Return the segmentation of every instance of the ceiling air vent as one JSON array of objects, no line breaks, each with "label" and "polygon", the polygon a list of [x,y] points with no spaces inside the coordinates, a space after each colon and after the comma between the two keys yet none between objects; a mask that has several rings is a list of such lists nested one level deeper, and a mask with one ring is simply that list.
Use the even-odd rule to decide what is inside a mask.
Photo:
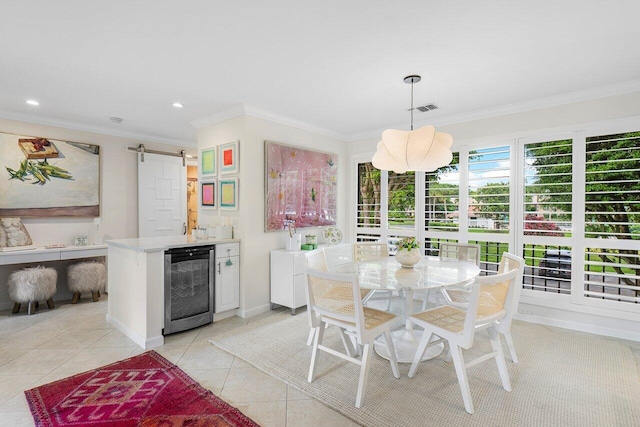
[{"label": "ceiling air vent", "polygon": [[416,107],[416,109],[420,111],[421,112],[426,112],[432,110],[438,109],[437,105],[431,103],[423,106]]}]

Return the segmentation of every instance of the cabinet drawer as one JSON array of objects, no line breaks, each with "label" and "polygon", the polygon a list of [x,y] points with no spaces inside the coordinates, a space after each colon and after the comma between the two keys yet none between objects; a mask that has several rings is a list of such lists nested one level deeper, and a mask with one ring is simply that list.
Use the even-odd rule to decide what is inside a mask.
[{"label": "cabinet drawer", "polygon": [[224,244],[217,244],[215,247],[215,253],[216,259],[226,258],[229,256],[233,257],[234,256],[239,256],[239,243],[226,243]]}]

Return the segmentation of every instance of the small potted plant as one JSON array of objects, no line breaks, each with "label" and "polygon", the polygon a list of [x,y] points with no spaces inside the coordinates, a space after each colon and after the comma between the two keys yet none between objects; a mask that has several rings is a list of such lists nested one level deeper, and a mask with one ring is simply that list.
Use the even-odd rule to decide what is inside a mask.
[{"label": "small potted plant", "polygon": [[395,243],[398,250],[396,254],[396,260],[405,268],[412,268],[416,264],[422,259],[422,255],[419,249],[419,243],[417,242],[415,237],[406,237]]}]

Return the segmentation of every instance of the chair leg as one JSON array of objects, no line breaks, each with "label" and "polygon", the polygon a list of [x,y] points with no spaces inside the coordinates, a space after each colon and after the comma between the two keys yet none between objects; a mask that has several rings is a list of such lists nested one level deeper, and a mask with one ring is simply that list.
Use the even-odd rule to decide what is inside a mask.
[{"label": "chair leg", "polygon": [[30,301],[28,304],[28,315],[31,315],[35,313],[36,311],[36,302],[34,301]]},{"label": "chair leg", "polygon": [[15,314],[19,312],[21,305],[20,303],[14,303],[14,308],[13,306],[12,314]]},{"label": "chair leg", "polygon": [[458,380],[464,402],[465,410],[470,414],[474,414],[474,408],[472,400],[463,356],[462,352],[462,348],[456,345],[451,345],[451,351]]},{"label": "chair leg", "polygon": [[364,396],[364,391],[365,391],[368,378],[369,366],[371,358],[371,343],[369,342],[363,345],[363,357],[362,355],[360,374],[357,393],[355,406],[358,408],[362,407]]},{"label": "chair leg", "polygon": [[50,298],[46,300],[47,306],[50,309],[54,309],[55,307],[55,305],[52,298]]},{"label": "chair leg", "polygon": [[410,368],[408,375],[409,378],[413,378],[419,365],[433,333],[428,333],[425,331],[422,336],[421,340],[414,356],[414,359]]},{"label": "chair leg", "polygon": [[514,363],[518,363],[518,361],[511,333],[507,331],[504,335],[507,345],[510,351],[511,358],[513,362]]},{"label": "chair leg", "polygon": [[383,334],[388,355],[389,353],[392,371],[395,378],[400,378],[398,366],[397,358],[390,331],[386,330]]},{"label": "chair leg", "polygon": [[321,322],[319,327],[316,330],[313,347],[310,368],[308,376],[308,382],[313,382],[315,375],[316,364],[318,356],[318,347],[322,342],[323,337],[325,328],[324,322]]},{"label": "chair leg", "polygon": [[307,346],[311,346],[313,342],[316,331],[317,328],[313,327],[310,327],[310,329],[307,341]]},{"label": "chair leg", "polygon": [[71,304],[75,304],[79,301],[80,297],[80,292],[74,292],[73,295],[72,299]]},{"label": "chair leg", "polygon": [[[353,348],[352,347],[352,342],[350,338],[348,339],[343,329],[338,327],[339,331],[340,337],[344,347],[345,351],[346,354],[350,357],[354,357],[357,351]],[[357,345],[355,343],[354,347]]]},{"label": "chair leg", "polygon": [[98,291],[94,291],[93,290],[92,295],[93,302],[97,302],[98,301],[100,296]]},{"label": "chair leg", "polygon": [[488,329],[491,344],[494,351],[496,353],[495,358],[500,376],[502,381],[503,387],[506,391],[512,391],[510,381],[502,347],[502,344],[498,332],[492,327]]}]

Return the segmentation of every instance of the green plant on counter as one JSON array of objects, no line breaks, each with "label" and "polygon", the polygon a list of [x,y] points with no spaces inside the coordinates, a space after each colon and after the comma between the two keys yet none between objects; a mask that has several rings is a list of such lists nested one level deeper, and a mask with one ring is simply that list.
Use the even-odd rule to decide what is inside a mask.
[{"label": "green plant on counter", "polygon": [[57,178],[69,180],[73,179],[72,175],[66,170],[57,166],[49,164],[46,158],[42,162],[32,161],[26,159],[22,161],[18,170],[15,170],[6,166],[4,167],[10,175],[9,180],[13,179],[17,179],[23,182],[30,181],[34,178],[36,179],[31,183],[43,185],[52,178]]}]

